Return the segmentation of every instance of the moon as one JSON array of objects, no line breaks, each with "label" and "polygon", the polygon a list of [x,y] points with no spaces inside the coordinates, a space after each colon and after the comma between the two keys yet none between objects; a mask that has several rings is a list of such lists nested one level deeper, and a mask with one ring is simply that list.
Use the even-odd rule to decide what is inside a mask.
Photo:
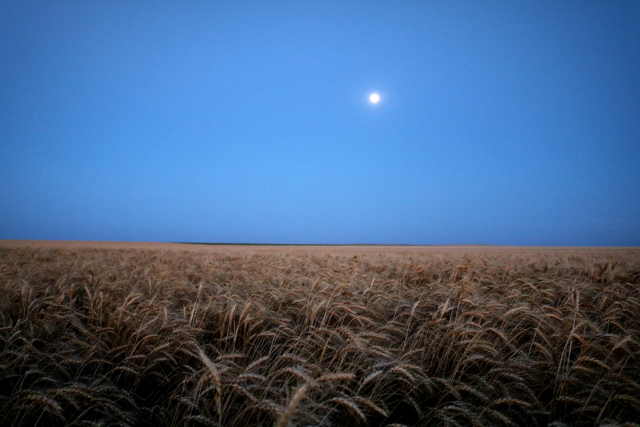
[{"label": "moon", "polygon": [[369,98],[371,103],[375,104],[379,102],[380,98],[380,96],[378,94],[374,93],[372,94],[371,94]]}]

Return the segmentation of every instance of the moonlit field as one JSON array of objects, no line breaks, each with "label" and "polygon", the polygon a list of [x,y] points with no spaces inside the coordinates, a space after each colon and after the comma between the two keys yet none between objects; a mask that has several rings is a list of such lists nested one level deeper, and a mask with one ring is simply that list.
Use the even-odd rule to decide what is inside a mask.
[{"label": "moonlit field", "polygon": [[0,249],[0,367],[0,425],[286,426],[634,426],[640,413],[640,250],[591,248],[421,247],[294,247],[60,243],[5,242]]},{"label": "moonlit field", "polygon": [[640,427],[640,0],[128,0],[0,0],[0,427]]}]

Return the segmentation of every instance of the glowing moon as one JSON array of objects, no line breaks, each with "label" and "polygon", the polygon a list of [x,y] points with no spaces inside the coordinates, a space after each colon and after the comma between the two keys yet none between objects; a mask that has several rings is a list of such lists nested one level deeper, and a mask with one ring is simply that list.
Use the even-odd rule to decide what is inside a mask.
[{"label": "glowing moon", "polygon": [[379,102],[380,98],[378,94],[374,93],[372,94],[371,94],[369,98],[371,102],[375,104]]}]

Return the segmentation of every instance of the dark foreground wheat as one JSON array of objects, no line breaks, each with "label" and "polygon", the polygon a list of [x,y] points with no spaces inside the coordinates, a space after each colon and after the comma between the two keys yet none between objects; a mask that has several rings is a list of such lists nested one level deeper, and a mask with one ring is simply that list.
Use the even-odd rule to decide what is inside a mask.
[{"label": "dark foreground wheat", "polygon": [[335,426],[339,425],[500,426],[631,426],[640,419],[640,252],[473,252],[452,254],[339,251],[295,252],[232,250],[228,253],[121,250],[0,248],[0,426],[102,426],[106,425],[173,426]]}]

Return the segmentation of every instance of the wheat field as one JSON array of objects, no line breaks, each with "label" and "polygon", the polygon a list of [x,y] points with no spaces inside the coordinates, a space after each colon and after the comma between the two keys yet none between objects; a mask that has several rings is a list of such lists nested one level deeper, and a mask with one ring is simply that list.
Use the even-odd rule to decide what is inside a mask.
[{"label": "wheat field", "polygon": [[0,425],[5,426],[552,426],[639,426],[640,420],[640,250],[632,248],[355,247],[285,247],[174,245],[120,246],[39,244],[0,244]]}]

